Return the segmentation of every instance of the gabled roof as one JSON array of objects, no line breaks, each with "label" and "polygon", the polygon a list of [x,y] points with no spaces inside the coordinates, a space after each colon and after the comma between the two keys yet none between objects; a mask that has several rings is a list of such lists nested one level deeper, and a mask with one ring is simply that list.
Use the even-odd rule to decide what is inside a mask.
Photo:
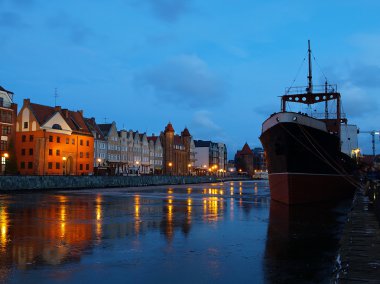
[{"label": "gabled roof", "polygon": [[62,109],[59,107],[52,107],[33,103],[29,103],[29,108],[34,115],[38,122],[41,126],[45,124],[51,117],[57,113],[59,113],[69,126],[72,131],[79,132],[87,134],[92,134],[86,123],[84,119],[81,111],[71,111],[66,109]]},{"label": "gabled roof", "polygon": [[14,94],[14,93],[5,89],[1,86],[0,87],[0,91],[2,91],[6,92],[10,94]]},{"label": "gabled roof", "polygon": [[105,138],[103,134],[95,120],[95,118],[84,118],[85,121],[90,130],[96,133],[96,137],[95,138],[99,140],[105,140]]},{"label": "gabled roof", "polygon": [[187,127],[185,127],[185,128],[181,134],[183,135],[181,136],[191,136],[189,131]]},{"label": "gabled roof", "polygon": [[98,124],[99,129],[100,129],[104,136],[104,137],[108,136],[108,134],[112,126],[112,122],[111,124]]},{"label": "gabled roof", "polygon": [[247,143],[246,142],[241,151],[237,151],[237,154],[235,155],[253,155],[253,152]]}]

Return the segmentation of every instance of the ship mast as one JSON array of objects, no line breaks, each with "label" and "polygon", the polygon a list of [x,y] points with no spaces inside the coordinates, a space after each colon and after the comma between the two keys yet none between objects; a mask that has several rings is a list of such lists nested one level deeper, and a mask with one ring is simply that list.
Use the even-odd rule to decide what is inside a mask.
[{"label": "ship mast", "polygon": [[308,77],[307,75],[308,80],[308,84],[307,93],[310,94],[311,94],[313,90],[312,81],[312,70],[311,55],[310,40],[308,40]]}]

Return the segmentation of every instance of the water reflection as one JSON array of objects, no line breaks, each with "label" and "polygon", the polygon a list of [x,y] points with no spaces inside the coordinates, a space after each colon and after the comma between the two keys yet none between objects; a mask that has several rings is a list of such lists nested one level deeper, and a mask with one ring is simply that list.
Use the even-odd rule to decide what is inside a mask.
[{"label": "water reflection", "polygon": [[[141,192],[118,191],[107,193],[77,192],[58,194],[43,194],[39,193],[11,195],[0,198],[0,281],[9,277],[10,269],[30,272],[41,266],[51,268],[74,264],[79,265],[83,259],[89,259],[104,248],[116,247],[115,255],[123,259],[128,258],[133,252],[150,251],[152,246],[164,242],[165,246],[175,248],[175,244],[184,244],[185,240],[192,242],[191,233],[196,240],[200,231],[205,237],[201,238],[198,245],[181,254],[180,259],[191,251],[199,250],[207,254],[199,261],[206,261],[205,267],[213,266],[216,275],[222,275],[223,267],[219,258],[224,251],[223,244],[217,247],[218,235],[231,234],[232,238],[239,237],[240,227],[233,222],[244,220],[256,224],[258,216],[266,214],[269,203],[269,193],[266,183],[262,186],[253,183],[229,182],[224,184],[214,184],[190,187],[170,187]],[[219,234],[215,230],[228,222],[230,227]],[[123,246],[118,246],[118,241],[126,241],[122,244],[132,250],[123,253]],[[188,260],[197,263],[196,254],[189,253]],[[212,245],[203,247],[211,237]],[[263,209],[260,213],[250,214],[257,209]],[[175,249],[172,249],[164,253],[175,253]],[[142,247],[145,238],[150,239]],[[154,255],[159,255],[160,251]]]},{"label": "water reflection", "polygon": [[320,283],[327,282],[332,272],[333,264],[338,247],[339,238],[350,206],[351,201],[347,200],[339,203],[303,205],[297,206],[289,206],[273,201],[270,204],[270,208],[268,232],[265,251],[265,260],[264,269],[266,273],[266,278],[268,283]]}]

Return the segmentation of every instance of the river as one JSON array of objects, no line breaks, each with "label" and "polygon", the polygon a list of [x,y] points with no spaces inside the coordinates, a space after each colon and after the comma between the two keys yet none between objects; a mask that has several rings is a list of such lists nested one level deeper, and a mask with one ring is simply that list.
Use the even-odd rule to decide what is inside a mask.
[{"label": "river", "polygon": [[328,283],[340,236],[351,201],[330,204],[289,207],[270,200],[268,181],[235,181],[215,184],[210,184],[150,187],[145,189],[97,189],[9,194],[0,194],[0,282],[5,283],[228,283]]}]

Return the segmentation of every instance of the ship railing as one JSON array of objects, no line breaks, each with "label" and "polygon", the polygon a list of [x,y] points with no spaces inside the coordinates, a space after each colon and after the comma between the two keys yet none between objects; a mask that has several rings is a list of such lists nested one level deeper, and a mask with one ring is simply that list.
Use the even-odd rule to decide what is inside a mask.
[{"label": "ship railing", "polygon": [[[326,117],[326,113],[324,112],[318,113],[320,112],[313,112],[310,114],[308,114],[312,117],[318,119],[325,119]],[[330,119],[335,119],[337,118],[337,114],[335,111],[334,113],[330,112],[329,111],[327,118]],[[341,113],[341,119],[345,119],[346,118],[346,114],[345,113]]]},{"label": "ship railing", "polygon": [[313,85],[311,92],[307,86],[294,86],[285,88],[285,95],[294,95],[298,94],[315,93],[336,93],[337,91],[337,85],[335,84],[327,84],[323,85]]}]

